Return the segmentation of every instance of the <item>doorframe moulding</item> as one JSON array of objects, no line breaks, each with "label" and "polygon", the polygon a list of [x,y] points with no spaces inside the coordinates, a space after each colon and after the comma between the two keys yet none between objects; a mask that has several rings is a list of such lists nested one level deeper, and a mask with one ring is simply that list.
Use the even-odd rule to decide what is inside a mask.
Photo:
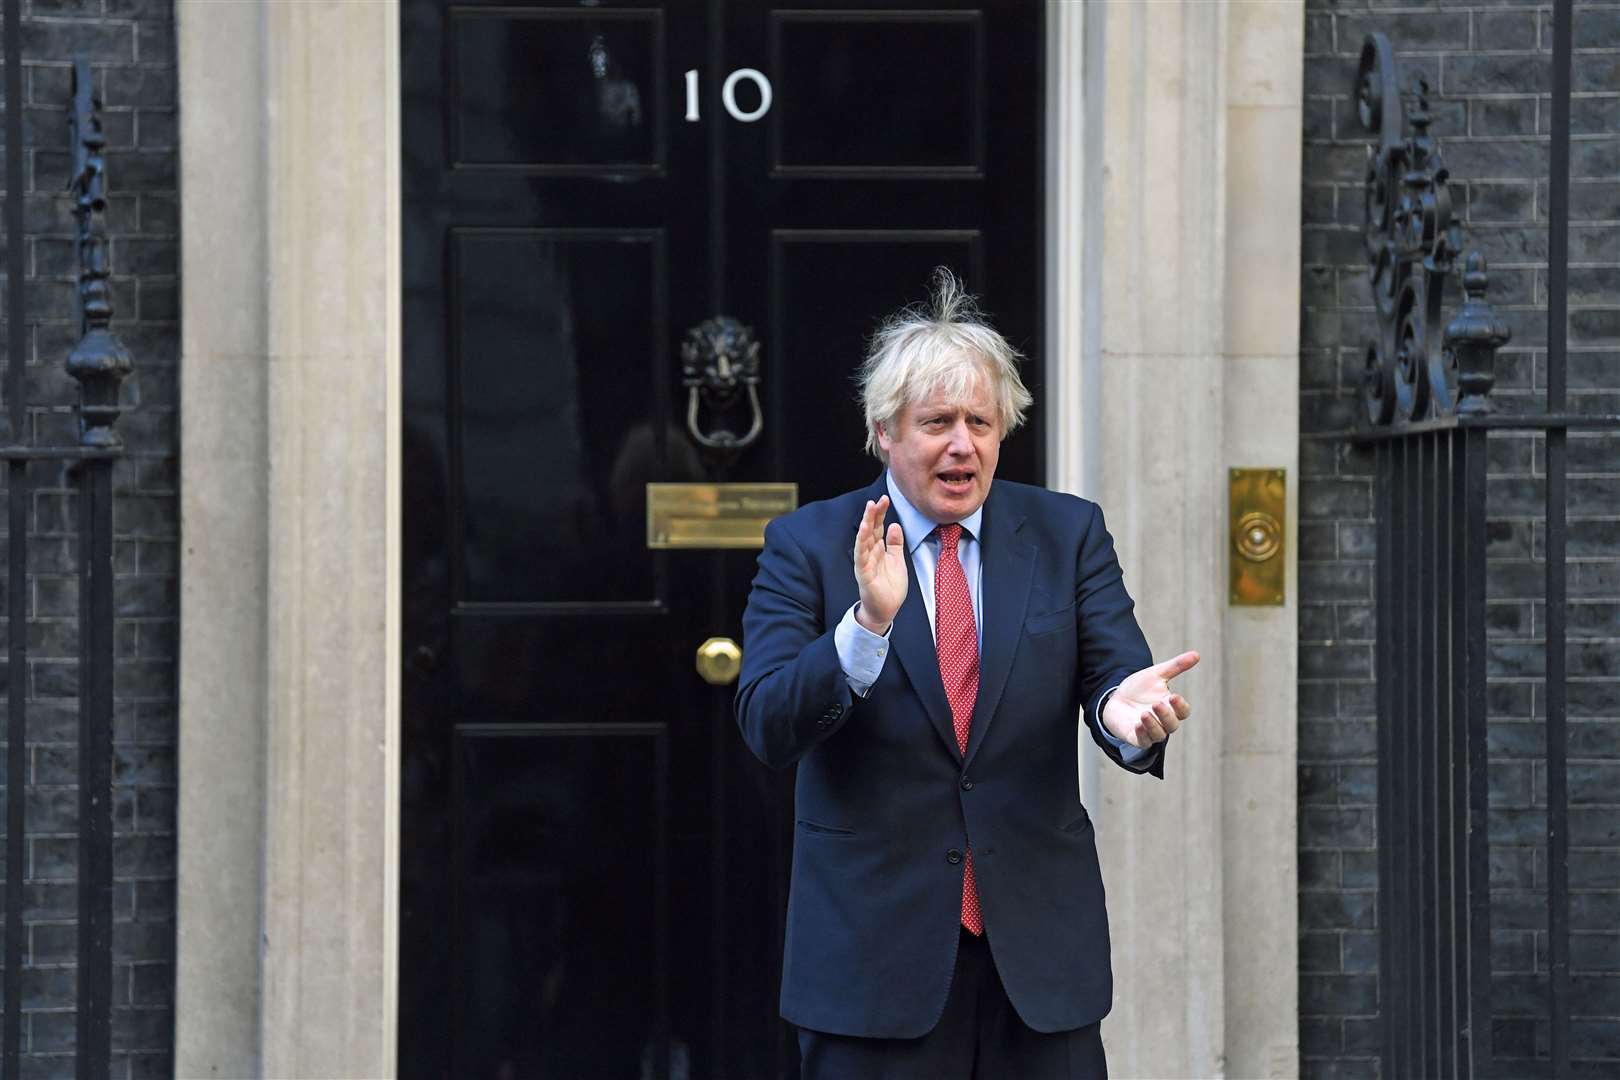
[{"label": "doorframe moulding", "polygon": [[[1107,14],[1101,6],[1048,0],[1046,12],[1046,83],[1044,279],[1045,334],[1043,377],[1046,415],[1046,487],[1095,499],[1098,487],[1097,471],[1100,407],[1099,266],[1100,260],[1101,156],[1087,153],[1087,132],[1102,132],[1102,24]],[[1088,736],[1080,738],[1079,785],[1084,804],[1095,807],[1102,758]]]}]

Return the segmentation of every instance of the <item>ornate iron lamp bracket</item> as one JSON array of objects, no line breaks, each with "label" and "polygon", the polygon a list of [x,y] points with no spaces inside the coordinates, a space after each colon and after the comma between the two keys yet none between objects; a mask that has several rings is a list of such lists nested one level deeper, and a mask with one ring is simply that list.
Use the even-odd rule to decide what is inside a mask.
[{"label": "ornate iron lamp bracket", "polygon": [[[1376,149],[1369,146],[1364,195],[1364,240],[1368,263],[1368,280],[1376,306],[1380,334],[1365,345],[1363,396],[1367,422],[1374,426],[1488,410],[1495,350],[1509,339],[1509,331],[1483,298],[1487,279],[1484,256],[1472,251],[1467,260],[1468,302],[1458,322],[1445,327],[1442,305],[1445,281],[1462,249],[1458,228],[1453,220],[1448,171],[1430,127],[1429,87],[1421,75],[1411,81],[1412,108],[1404,107],[1393,49],[1384,33],[1370,33],[1364,40],[1356,86],[1359,120],[1378,140]],[[1466,388],[1467,408],[1458,408],[1459,373],[1452,332],[1467,317],[1456,341],[1468,343],[1470,372]]]}]

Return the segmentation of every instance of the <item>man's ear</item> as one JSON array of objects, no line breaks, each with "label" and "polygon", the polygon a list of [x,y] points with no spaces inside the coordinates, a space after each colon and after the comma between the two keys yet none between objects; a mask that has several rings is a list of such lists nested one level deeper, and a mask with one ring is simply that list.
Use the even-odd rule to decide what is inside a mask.
[{"label": "man's ear", "polygon": [[887,431],[884,422],[880,421],[874,421],[874,427],[877,437],[878,445],[885,455],[887,455],[892,444],[893,440]]}]

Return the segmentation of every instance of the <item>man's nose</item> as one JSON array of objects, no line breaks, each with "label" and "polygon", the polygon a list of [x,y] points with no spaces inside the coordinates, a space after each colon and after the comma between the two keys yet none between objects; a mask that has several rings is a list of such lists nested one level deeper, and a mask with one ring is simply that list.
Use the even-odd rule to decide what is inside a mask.
[{"label": "man's nose", "polygon": [[973,443],[967,425],[965,421],[958,421],[952,428],[948,449],[953,454],[964,456],[971,454],[973,450]]}]

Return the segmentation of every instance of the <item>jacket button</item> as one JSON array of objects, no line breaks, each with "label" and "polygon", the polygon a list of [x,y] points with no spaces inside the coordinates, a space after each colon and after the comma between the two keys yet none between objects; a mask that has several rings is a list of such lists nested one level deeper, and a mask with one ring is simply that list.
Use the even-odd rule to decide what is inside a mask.
[{"label": "jacket button", "polygon": [[828,708],[828,715],[830,719],[835,719],[842,715],[843,709],[842,703],[835,703]]},{"label": "jacket button", "polygon": [[963,776],[959,784],[964,791],[973,790],[974,785],[970,778]]},{"label": "jacket button", "polygon": [[816,726],[821,729],[825,729],[829,727],[831,723],[831,721],[825,717],[821,717],[816,721]]},{"label": "jacket button", "polygon": [[953,848],[947,851],[946,856],[948,862],[953,865],[961,863],[963,857],[960,850]]}]

